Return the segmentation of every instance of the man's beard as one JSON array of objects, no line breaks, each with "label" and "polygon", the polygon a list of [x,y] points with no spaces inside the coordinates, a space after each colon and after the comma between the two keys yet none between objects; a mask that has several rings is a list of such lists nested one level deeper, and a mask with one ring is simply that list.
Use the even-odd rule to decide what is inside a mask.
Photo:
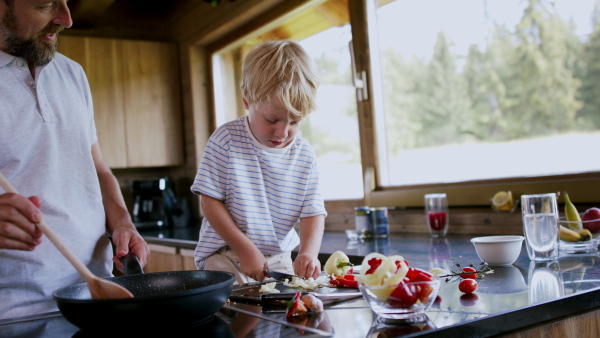
[{"label": "man's beard", "polygon": [[48,64],[52,59],[58,48],[57,40],[46,42],[41,40],[42,35],[56,33],[63,31],[64,27],[50,23],[33,38],[22,38],[17,35],[17,28],[18,26],[16,18],[9,8],[0,22],[0,33],[2,33],[4,46],[7,52],[12,55],[22,57],[30,64],[37,66],[42,66]]}]

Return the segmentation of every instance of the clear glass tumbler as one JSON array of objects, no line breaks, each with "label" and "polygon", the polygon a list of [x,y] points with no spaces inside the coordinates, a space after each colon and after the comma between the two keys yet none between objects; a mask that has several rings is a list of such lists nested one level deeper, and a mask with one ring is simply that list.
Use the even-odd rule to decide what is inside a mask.
[{"label": "clear glass tumbler", "polygon": [[447,198],[445,193],[437,193],[433,194],[426,194],[424,198],[425,200],[425,207],[426,219],[429,231],[432,237],[442,237],[446,235],[448,230],[448,207]]},{"label": "clear glass tumbler", "polygon": [[530,195],[522,195],[521,200],[523,225],[528,255],[531,260],[539,261],[554,260],[558,258],[559,249],[558,242],[559,234],[557,201],[554,193]]}]

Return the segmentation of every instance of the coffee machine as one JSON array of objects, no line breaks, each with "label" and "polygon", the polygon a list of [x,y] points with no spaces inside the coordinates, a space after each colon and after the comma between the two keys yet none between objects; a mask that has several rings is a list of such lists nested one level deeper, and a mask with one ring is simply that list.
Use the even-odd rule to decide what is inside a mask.
[{"label": "coffee machine", "polygon": [[140,180],[133,181],[132,191],[133,197],[133,205],[132,216],[134,224],[137,228],[157,228],[168,227],[172,225],[171,213],[176,200],[173,183],[169,177],[161,177],[156,179]]}]

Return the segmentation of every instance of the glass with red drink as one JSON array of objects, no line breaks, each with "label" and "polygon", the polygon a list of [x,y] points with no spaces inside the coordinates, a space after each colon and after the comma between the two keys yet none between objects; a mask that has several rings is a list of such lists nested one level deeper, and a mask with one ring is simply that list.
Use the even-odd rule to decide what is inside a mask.
[{"label": "glass with red drink", "polygon": [[432,237],[442,237],[446,235],[448,230],[448,207],[446,193],[436,193],[434,194],[425,194],[425,207],[426,219],[429,231]]}]

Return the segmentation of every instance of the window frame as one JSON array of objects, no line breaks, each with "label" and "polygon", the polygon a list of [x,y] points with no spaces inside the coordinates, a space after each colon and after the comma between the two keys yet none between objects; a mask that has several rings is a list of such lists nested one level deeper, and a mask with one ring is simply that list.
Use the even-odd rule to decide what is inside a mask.
[{"label": "window frame", "polygon": [[[572,174],[484,180],[439,184],[404,186],[385,186],[383,176],[386,174],[379,158],[376,133],[383,133],[385,130],[377,130],[376,103],[371,99],[367,102],[358,102],[362,160],[365,192],[365,201],[368,205],[379,206],[424,207],[423,196],[428,193],[445,192],[449,195],[449,206],[480,206],[489,205],[489,199],[499,190],[510,190],[517,195],[564,191],[568,190],[574,202],[585,203],[600,202],[600,171]],[[349,0],[351,25],[352,25],[354,55],[356,62],[357,71],[366,71],[369,85],[368,89],[369,97],[373,99],[373,71],[370,56],[378,55],[369,50],[375,47],[369,44],[370,40],[376,39],[375,35],[376,25],[373,21],[378,0]],[[560,154],[566,154],[568,149],[557,149],[557,161],[561,158]]]},{"label": "window frame", "polygon": [[[381,154],[377,134],[385,131],[377,128],[381,123],[377,119],[376,110],[380,109],[375,100],[377,84],[375,86],[373,64],[371,57],[378,54],[371,50],[376,43],[376,34],[375,11],[378,4],[386,0],[347,0],[352,34],[352,45],[355,70],[358,74],[365,71],[368,97],[366,101],[357,101],[361,157],[365,197],[358,203],[373,206],[418,207],[423,207],[423,196],[428,193],[447,192],[450,207],[477,206],[488,206],[494,193],[500,190],[509,190],[517,195],[563,191],[567,190],[575,203],[591,203],[600,202],[600,171],[571,174],[547,176],[523,177],[425,185],[401,186],[386,186],[385,181],[387,167],[382,166],[385,154]],[[248,35],[283,17],[287,17],[310,6],[323,2],[323,0],[316,0],[302,4],[287,2],[268,11],[255,20],[241,25],[225,36],[221,37],[206,47],[210,83],[213,130],[216,128],[214,114],[214,90],[212,86],[212,55],[216,52]],[[567,154],[567,149],[556,149],[557,161],[561,159],[561,154]],[[357,200],[348,200],[348,204],[356,204]]]}]

